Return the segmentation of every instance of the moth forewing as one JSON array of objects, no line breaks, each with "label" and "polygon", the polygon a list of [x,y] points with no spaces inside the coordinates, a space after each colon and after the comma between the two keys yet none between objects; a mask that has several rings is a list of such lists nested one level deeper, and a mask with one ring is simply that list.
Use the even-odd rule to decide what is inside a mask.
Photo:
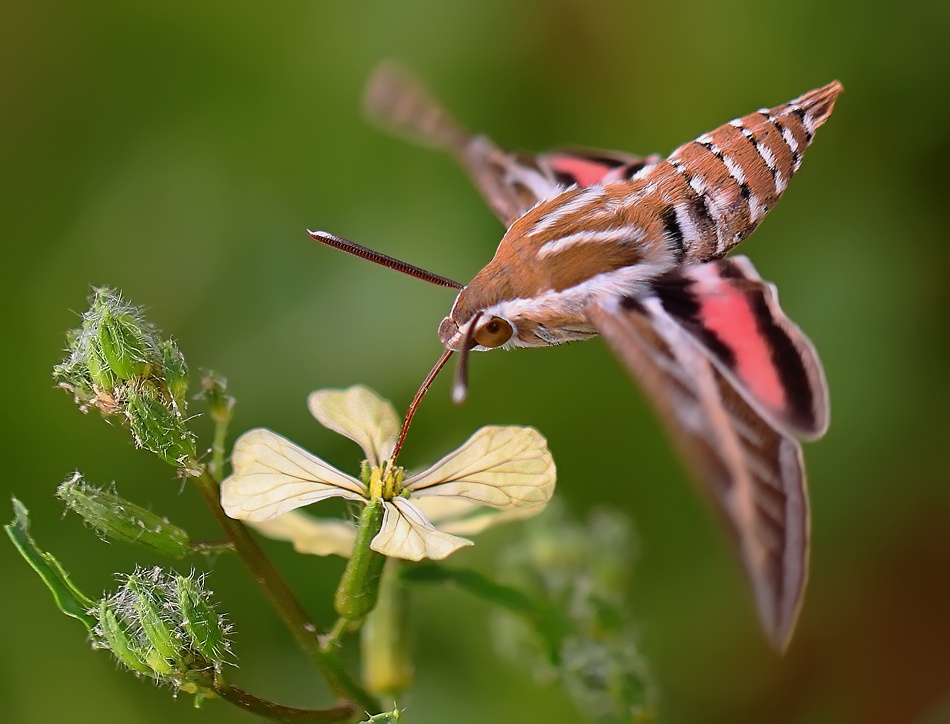
[{"label": "moth forewing", "polygon": [[703,350],[663,309],[658,299],[609,298],[597,301],[588,308],[591,319],[657,410],[678,450],[732,532],[764,628],[775,647],[784,650],[797,619],[807,575],[808,509],[801,455],[797,442],[772,428],[735,391]]}]

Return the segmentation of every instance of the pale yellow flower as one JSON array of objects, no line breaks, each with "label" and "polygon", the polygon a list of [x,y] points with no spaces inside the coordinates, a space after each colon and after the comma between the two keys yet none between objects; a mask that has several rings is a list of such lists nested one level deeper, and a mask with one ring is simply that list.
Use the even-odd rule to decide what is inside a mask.
[{"label": "pale yellow flower", "polygon": [[459,535],[472,535],[491,525],[538,514],[554,494],[555,467],[544,437],[531,427],[483,426],[463,445],[426,470],[410,475],[388,463],[401,425],[394,407],[363,386],[357,386],[344,390],[323,390],[312,393],[307,401],[311,412],[321,424],[359,443],[372,470],[369,484],[342,472],[274,432],[258,427],[237,439],[232,456],[233,474],[221,483],[221,503],[228,516],[250,522],[266,536],[292,541],[298,551],[320,555],[335,554],[350,556],[355,538],[355,524],[344,520],[316,519],[295,509],[335,496],[363,504],[380,497],[385,503],[382,527],[370,547],[383,555],[411,560],[440,559],[473,542]]}]

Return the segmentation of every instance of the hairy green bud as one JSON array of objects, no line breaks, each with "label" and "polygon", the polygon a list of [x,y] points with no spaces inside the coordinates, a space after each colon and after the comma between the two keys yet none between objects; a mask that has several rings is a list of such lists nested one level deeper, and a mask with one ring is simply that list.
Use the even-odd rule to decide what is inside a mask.
[{"label": "hairy green bud", "polygon": [[170,613],[161,609],[162,588],[151,584],[157,583],[155,577],[151,581],[135,574],[127,577],[126,589],[129,593],[135,618],[149,645],[148,663],[158,674],[165,674],[171,671],[172,663],[181,663],[185,658],[174,629],[162,617]]},{"label": "hairy green bud", "polygon": [[72,393],[76,402],[84,412],[95,406],[105,415],[121,414],[129,424],[137,445],[153,452],[172,465],[186,468],[186,472],[197,474],[194,436],[185,428],[185,415],[189,382],[186,362],[174,341],[163,339],[156,327],[146,320],[142,310],[124,301],[118,292],[109,288],[98,288],[93,291],[89,310],[84,314],[81,327],[67,333],[68,358],[54,368],[53,375],[59,386]]},{"label": "hairy green bud", "polygon": [[96,632],[101,639],[98,643],[100,647],[109,649],[120,663],[136,673],[151,675],[153,670],[146,661],[148,652],[142,650],[137,640],[132,636],[120,622],[116,612],[108,607],[108,599],[104,599],[99,603],[98,616],[99,621]]},{"label": "hairy green bud", "polygon": [[93,316],[88,320],[90,331],[95,331],[98,348],[110,371],[121,381],[130,381],[147,376],[152,365],[159,363],[157,339],[154,328],[143,319],[139,310],[124,304],[120,298],[109,290],[97,290],[92,311]]},{"label": "hairy green bud", "polygon": [[194,468],[196,455],[194,435],[185,427],[184,420],[177,411],[169,408],[151,390],[147,392],[129,391],[126,398],[126,415],[136,444],[154,453],[170,464],[179,467]]},{"label": "hairy green bud", "polygon": [[184,530],[142,507],[123,499],[115,493],[86,484],[77,472],[61,484],[55,493],[69,509],[77,513],[101,535],[106,539],[138,544],[174,557],[182,557],[193,551],[189,536]]},{"label": "hairy green bud", "polygon": [[187,396],[189,385],[188,369],[185,360],[176,343],[172,340],[165,340],[161,346],[163,365],[164,377],[168,391],[179,412],[184,415],[187,407]]},{"label": "hairy green bud", "polygon": [[192,647],[208,660],[222,660],[227,651],[226,627],[210,602],[207,595],[195,580],[189,577],[177,576],[175,579],[179,604],[182,616],[184,628],[188,635]]}]

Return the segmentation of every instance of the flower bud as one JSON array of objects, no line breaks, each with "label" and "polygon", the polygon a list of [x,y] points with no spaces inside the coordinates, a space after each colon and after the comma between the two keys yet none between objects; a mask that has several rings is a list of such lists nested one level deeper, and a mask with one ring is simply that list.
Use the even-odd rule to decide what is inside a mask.
[{"label": "flower bud", "polygon": [[173,557],[182,557],[192,552],[190,538],[185,531],[142,507],[128,501],[114,493],[86,484],[80,474],[76,473],[60,485],[56,492],[57,496],[66,503],[67,508],[77,513],[101,535],[107,539],[139,544]]},{"label": "flower bud", "polygon": [[95,632],[102,639],[96,644],[100,647],[109,649],[120,663],[136,673],[150,675],[154,672],[146,662],[147,651],[142,650],[135,637],[131,636],[120,622],[116,612],[108,607],[108,599],[103,599],[99,604],[98,616],[99,622]]},{"label": "flower bud", "polygon": [[160,582],[156,575],[149,580],[137,575],[127,577],[126,588],[130,595],[132,608],[138,624],[149,645],[149,654],[146,661],[158,674],[166,674],[170,672],[174,664],[181,664],[186,658],[175,631],[162,616],[168,614],[162,607],[162,590],[153,584]]},{"label": "flower bud", "polygon": [[176,343],[172,340],[164,340],[161,346],[163,370],[165,382],[170,395],[178,411],[182,414],[186,413],[189,382],[187,366],[185,360]]},{"label": "flower bud", "polygon": [[129,391],[126,397],[126,415],[137,445],[154,453],[170,464],[179,467],[195,467],[196,453],[194,435],[188,431],[180,414],[163,404],[152,391],[145,392]]},{"label": "flower bud", "polygon": [[84,324],[89,326],[90,331],[95,331],[98,348],[110,370],[119,380],[128,381],[148,376],[151,366],[160,362],[157,347],[157,336],[153,327],[145,321],[138,309],[125,304],[119,295],[108,289],[100,289],[96,291],[92,309]]},{"label": "flower bud", "polygon": [[201,380],[202,391],[201,395],[207,402],[211,419],[218,424],[230,422],[235,399],[227,394],[227,380],[210,370]]},{"label": "flower bud", "polygon": [[178,601],[183,619],[183,626],[189,637],[192,647],[206,659],[212,661],[223,660],[228,648],[226,637],[227,629],[222,620],[211,604],[206,593],[200,589],[199,584],[192,578],[177,576],[175,580],[177,587]]},{"label": "flower bud", "polygon": [[[188,386],[187,364],[177,346],[172,340],[163,340],[155,327],[145,319],[142,310],[125,302],[117,291],[107,288],[94,289],[89,310],[84,314],[81,328],[67,332],[68,359],[54,368],[53,375],[60,387],[70,391],[84,413],[90,406],[97,407],[105,416],[122,412],[129,423],[137,444],[155,453],[174,466],[186,466],[196,458],[194,438],[184,425]],[[188,472],[196,472],[196,465]]]}]

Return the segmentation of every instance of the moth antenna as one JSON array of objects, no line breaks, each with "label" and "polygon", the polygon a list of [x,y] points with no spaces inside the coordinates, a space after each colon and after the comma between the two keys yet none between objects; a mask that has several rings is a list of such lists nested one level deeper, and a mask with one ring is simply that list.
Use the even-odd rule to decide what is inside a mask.
[{"label": "moth antenna", "polygon": [[412,420],[423,397],[439,372],[453,353],[453,349],[445,348],[436,363],[428,374],[411,402],[404,418],[403,424],[390,458],[391,463],[394,464],[402,447]]},{"label": "moth antenna", "polygon": [[456,372],[452,389],[452,399],[455,404],[462,404],[465,400],[467,396],[468,378],[468,360],[471,349],[475,346],[474,339],[475,327],[482,313],[477,313],[467,329],[460,351],[460,357],[456,368]]},{"label": "moth antenna", "polygon": [[358,244],[349,240],[321,231],[314,231],[308,230],[308,234],[314,239],[326,245],[414,277],[437,285],[461,290],[465,286],[458,282],[412,265]]}]

